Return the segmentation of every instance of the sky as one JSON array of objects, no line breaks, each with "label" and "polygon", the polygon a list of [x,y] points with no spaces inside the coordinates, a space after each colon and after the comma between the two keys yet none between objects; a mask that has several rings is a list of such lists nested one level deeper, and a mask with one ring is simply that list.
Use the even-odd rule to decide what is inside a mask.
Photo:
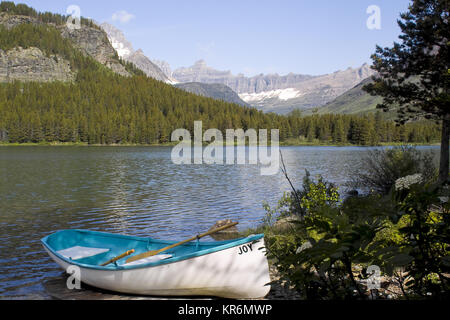
[{"label": "sky", "polygon": [[277,73],[283,75],[290,73],[317,75],[330,73],[350,67],[358,67],[365,63],[371,64],[370,56],[374,53],[376,44],[383,47],[390,46],[399,39],[400,31],[397,22],[400,13],[407,11],[410,0],[278,0],[274,1],[260,0],[133,0],[126,1],[120,0],[24,0],[13,2],[26,4],[40,11],[48,11],[67,15],[67,7],[77,4],[83,17],[91,18],[98,22],[109,22],[124,32],[127,39],[132,43],[135,50],[142,49],[149,58],[167,61],[173,69],[191,66],[196,60],[204,59],[210,67],[220,70],[229,70],[234,74],[244,73],[247,77],[259,74]]}]

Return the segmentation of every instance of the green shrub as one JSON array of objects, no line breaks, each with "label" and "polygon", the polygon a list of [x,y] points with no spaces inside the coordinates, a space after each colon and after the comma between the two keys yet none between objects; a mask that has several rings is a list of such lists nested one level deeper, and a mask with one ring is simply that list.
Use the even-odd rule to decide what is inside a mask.
[{"label": "green shrub", "polygon": [[448,200],[442,204],[440,199],[447,191],[439,186],[419,182],[406,187],[396,188],[391,195],[396,205],[397,215],[394,219],[397,223],[398,240],[396,244],[385,249],[380,257],[379,263],[389,275],[397,268],[401,267],[408,276],[402,285],[408,288],[412,296],[424,298],[448,298],[450,291],[450,254],[450,207]]},{"label": "green shrub", "polygon": [[431,181],[437,177],[437,170],[432,153],[428,152],[422,152],[411,146],[401,146],[387,149],[379,149],[371,150],[363,160],[365,171],[363,172],[358,171],[353,173],[353,187],[367,189],[373,192],[385,195],[389,193],[396,180],[403,177],[419,173],[422,175],[425,181]]},{"label": "green shrub", "polygon": [[[304,299],[365,299],[373,294],[367,290],[367,268],[372,265],[378,266],[383,274],[397,281],[403,293],[403,298],[448,298],[449,292],[450,257],[449,253],[450,243],[450,209],[448,201],[441,204],[441,196],[448,196],[448,190],[425,182],[421,175],[408,176],[393,182],[395,186],[389,196],[374,193],[361,197],[350,197],[341,202],[336,188],[321,177],[315,182],[307,175],[304,180],[303,189],[286,194],[275,209],[265,206],[270,217],[266,232],[266,245],[269,257],[273,259],[281,276],[281,281],[286,281],[296,289]],[[295,216],[296,220],[291,221],[292,227],[280,232],[271,227],[275,216],[286,217],[290,215]],[[402,275],[398,278],[394,278],[398,274]]]},{"label": "green shrub", "polygon": [[[339,199],[338,189],[320,177],[317,182],[312,180],[308,173],[304,180],[303,189],[291,193],[291,200],[284,202],[292,204],[291,209],[292,214],[300,217],[290,231],[279,234],[271,233],[266,234],[269,257],[274,259],[283,280],[288,281],[306,299],[333,299],[366,298],[366,293],[360,281],[365,277],[363,267],[355,274],[355,264],[363,264],[367,266],[373,257],[366,249],[372,242],[378,231],[384,228],[383,222],[385,218],[380,218],[380,212],[373,210],[375,214],[349,214],[341,209],[345,206]],[[270,211],[271,216],[275,213]]]},{"label": "green shrub", "polygon": [[309,171],[305,169],[306,174],[303,180],[303,190],[292,190],[290,197],[292,199],[285,199],[285,203],[290,203],[289,213],[302,217],[309,212],[316,211],[323,207],[336,207],[340,201],[339,190],[334,184],[325,181],[322,176],[318,176],[318,181],[314,182],[311,178]]}]

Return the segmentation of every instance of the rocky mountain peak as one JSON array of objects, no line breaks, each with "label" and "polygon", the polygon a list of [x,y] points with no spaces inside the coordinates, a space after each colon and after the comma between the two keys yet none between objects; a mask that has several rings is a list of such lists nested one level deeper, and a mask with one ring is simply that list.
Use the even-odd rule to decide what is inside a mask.
[{"label": "rocky mountain peak", "polygon": [[173,78],[173,72],[169,63],[165,61],[161,60],[154,60],[153,58],[152,62],[158,66],[171,81],[172,82],[176,82],[176,79]]},{"label": "rocky mountain peak", "polygon": [[99,29],[85,26],[83,26],[79,29],[70,29],[65,26],[60,26],[59,28],[63,37],[70,39],[81,51],[92,57],[102,64],[107,66],[115,72],[126,77],[130,75],[121,64],[120,64],[115,55],[115,50],[111,45],[104,31]]},{"label": "rocky mountain peak", "polygon": [[133,46],[126,38],[122,31],[110,24],[105,22],[100,25],[106,33],[111,44],[121,58],[128,56],[134,52]]},{"label": "rocky mountain peak", "polygon": [[118,55],[127,62],[131,62],[144,72],[146,75],[155,79],[169,83],[174,82],[173,79],[160,69],[158,65],[151,61],[144,53],[142,49],[138,49],[137,51],[134,51],[132,44],[127,40],[123,32],[118,29],[112,25],[105,22],[100,25],[106,33],[111,44],[117,52]]},{"label": "rocky mountain peak", "polygon": [[[47,23],[54,27],[60,32],[61,36],[72,41],[73,45],[83,53],[91,57],[120,75],[126,76],[130,76],[123,65],[117,60],[114,49],[110,44],[106,35],[103,31],[96,27],[81,25],[80,29],[69,29],[65,24],[57,25],[54,23]],[[9,29],[13,28],[21,24],[44,25],[46,24],[35,17],[8,14],[4,12],[0,14],[0,24]],[[48,75],[43,75],[43,79],[52,79],[52,76],[46,76],[53,73],[56,79],[63,79],[60,73],[65,68],[61,65],[53,64],[48,60],[44,59],[45,68],[56,68],[52,71],[43,72]],[[22,63],[31,63],[33,62],[25,57],[21,58]],[[32,53],[36,54],[37,51],[28,51],[24,52],[26,56]],[[35,81],[42,81],[38,75]],[[71,79],[73,75],[68,75],[68,79]],[[33,68],[32,64],[25,67]],[[33,74],[37,75],[38,71]]]},{"label": "rocky mountain peak", "polygon": [[200,60],[199,60],[195,62],[193,67],[200,68],[206,68],[207,66],[206,61],[202,59]]}]

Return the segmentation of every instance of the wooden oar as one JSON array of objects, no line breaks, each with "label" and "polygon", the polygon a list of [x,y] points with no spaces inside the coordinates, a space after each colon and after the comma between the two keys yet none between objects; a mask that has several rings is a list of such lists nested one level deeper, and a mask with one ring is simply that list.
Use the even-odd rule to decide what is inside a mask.
[{"label": "wooden oar", "polygon": [[131,250],[127,251],[124,253],[114,258],[113,258],[102,264],[99,266],[105,266],[111,263],[113,263],[125,257],[130,255],[136,251],[133,249]]},{"label": "wooden oar", "polygon": [[238,224],[238,222],[235,222],[230,224],[214,229],[202,234],[183,241],[158,250],[153,250],[139,254],[130,258],[126,260],[126,263],[128,263],[143,259],[149,257],[156,255],[162,252],[173,248],[184,244],[207,236],[232,227]]}]

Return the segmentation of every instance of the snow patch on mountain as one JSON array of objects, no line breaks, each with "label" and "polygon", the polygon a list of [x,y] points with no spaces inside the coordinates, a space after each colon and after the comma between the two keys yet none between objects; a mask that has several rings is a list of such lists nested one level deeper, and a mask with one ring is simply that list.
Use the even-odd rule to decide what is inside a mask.
[{"label": "snow patch on mountain", "polygon": [[118,41],[113,38],[109,38],[110,42],[113,47],[117,52],[120,58],[124,58],[130,55],[131,55],[132,51],[129,48],[125,47],[123,43]]},{"label": "snow patch on mountain", "polygon": [[121,58],[125,58],[132,54],[134,51],[132,44],[128,41],[122,31],[116,28],[112,25],[108,23],[103,23],[100,25],[106,33],[108,38],[111,44]]},{"label": "snow patch on mountain", "polygon": [[293,88],[289,88],[285,89],[281,89],[263,92],[257,93],[243,93],[239,95],[241,99],[248,103],[259,102],[269,99],[277,98],[278,100],[285,101],[292,99],[297,98],[303,95],[301,92]]},{"label": "snow patch on mountain", "polygon": [[100,25],[106,33],[110,42],[112,46],[116,51],[119,57],[125,60],[125,61],[133,63],[135,66],[141,70],[148,76],[161,81],[172,84],[175,80],[162,71],[159,66],[158,66],[147,57],[141,49],[135,51],[132,45],[126,38],[122,31],[121,31],[112,25],[108,23],[104,23]]}]

